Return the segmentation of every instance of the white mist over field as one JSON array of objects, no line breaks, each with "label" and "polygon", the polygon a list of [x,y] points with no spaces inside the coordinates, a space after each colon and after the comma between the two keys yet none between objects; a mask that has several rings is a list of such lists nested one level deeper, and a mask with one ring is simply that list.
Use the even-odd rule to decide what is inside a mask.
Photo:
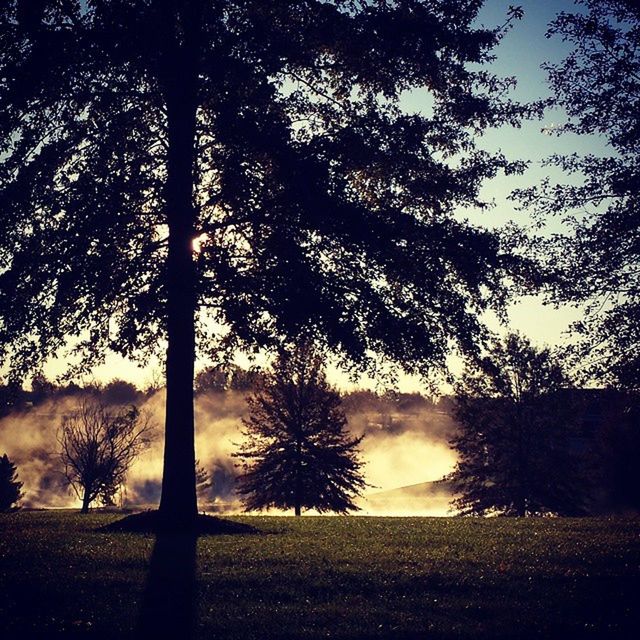
[{"label": "white mist over field", "polygon": [[[365,434],[361,447],[365,478],[371,486],[359,503],[363,515],[446,515],[451,497],[446,485],[430,485],[452,470],[457,458],[446,442],[455,428],[450,417],[430,407],[410,406],[401,412],[382,407],[364,410],[352,406],[347,409],[350,430],[356,435]],[[36,508],[79,507],[80,502],[71,489],[65,486],[59,455],[56,433],[64,415],[73,411],[79,400],[76,396],[46,402],[26,411],[7,416],[0,421],[0,453],[6,452],[18,468],[19,478],[24,484],[22,506]],[[241,420],[248,408],[243,394],[235,390],[198,396],[196,400],[196,456],[213,481],[212,486],[199,495],[200,508],[212,512],[240,512],[242,508],[234,492],[234,478],[238,471],[231,456],[241,439]],[[123,506],[152,507],[158,505],[162,473],[164,396],[162,390],[146,400],[140,408],[151,416],[158,434],[151,446],[133,464],[120,499]]]}]

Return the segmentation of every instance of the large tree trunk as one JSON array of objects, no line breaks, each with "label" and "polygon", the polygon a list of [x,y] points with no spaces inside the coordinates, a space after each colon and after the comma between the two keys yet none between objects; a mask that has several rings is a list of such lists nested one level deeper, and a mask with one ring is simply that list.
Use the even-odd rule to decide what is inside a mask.
[{"label": "large tree trunk", "polygon": [[[193,254],[193,242],[195,231],[195,214],[193,198],[197,97],[196,43],[189,27],[195,27],[178,9],[174,15],[172,41],[167,46],[164,85],[167,113],[168,141],[166,200],[169,233],[166,278],[167,311],[166,408],[164,464],[160,512],[166,521],[179,528],[189,528],[197,515],[197,504],[195,480],[195,437],[193,391],[195,351],[196,276]],[[183,24],[183,37],[178,36],[177,22]]]}]

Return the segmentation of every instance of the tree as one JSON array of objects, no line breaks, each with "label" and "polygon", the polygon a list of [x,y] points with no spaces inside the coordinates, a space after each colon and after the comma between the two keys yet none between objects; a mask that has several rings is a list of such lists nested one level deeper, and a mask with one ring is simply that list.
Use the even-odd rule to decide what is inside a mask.
[{"label": "tree", "polygon": [[8,512],[15,508],[15,504],[19,501],[22,496],[21,488],[24,484],[18,480],[16,465],[11,462],[6,453],[0,459],[0,512]]},{"label": "tree", "polygon": [[194,390],[196,394],[203,394],[211,392],[219,393],[223,392],[227,389],[229,376],[229,372],[225,369],[219,366],[209,367],[199,372],[195,377]]},{"label": "tree", "polygon": [[125,480],[128,471],[133,461],[150,443],[152,436],[152,426],[147,418],[134,406],[113,408],[92,400],[84,400],[75,411],[64,417],[57,436],[61,450],[60,454],[66,480],[82,501],[82,513],[88,513],[90,504],[98,499],[104,504],[113,504],[114,497]]},{"label": "tree", "polygon": [[224,366],[217,365],[205,368],[196,375],[194,387],[196,394],[202,394],[210,392],[238,391],[243,392],[249,392],[255,389],[258,384],[260,376],[259,371],[252,369],[246,370],[239,366],[232,364],[228,364]]},{"label": "tree", "polygon": [[460,428],[450,443],[460,458],[455,468],[447,478],[459,496],[452,504],[465,515],[484,515],[488,513],[521,516],[554,513],[568,515],[581,513],[584,507],[582,500],[586,494],[577,452],[572,445],[577,413],[575,403],[567,389],[568,381],[557,358],[547,349],[536,349],[526,338],[512,333],[502,342],[497,342],[486,356],[468,365],[455,390],[455,415]]},{"label": "tree", "polygon": [[133,404],[139,400],[141,393],[135,384],[121,379],[113,378],[105,386],[100,389],[100,395],[103,401],[107,405],[126,405]]},{"label": "tree", "polygon": [[549,133],[599,136],[608,143],[609,155],[554,155],[547,160],[547,165],[559,168],[568,174],[569,182],[557,185],[549,178],[536,187],[515,192],[522,203],[537,213],[543,221],[554,215],[563,219],[570,232],[541,243],[541,253],[552,278],[551,299],[558,304],[586,304],[585,317],[573,327],[583,339],[577,354],[586,378],[637,390],[640,386],[640,240],[640,174],[638,170],[640,143],[640,11],[638,3],[630,0],[577,0],[580,11],[560,13],[549,27],[547,37],[560,37],[574,47],[561,63],[545,65],[553,95],[547,102],[548,106],[566,110],[567,121]]},{"label": "tree", "polygon": [[245,393],[253,391],[261,384],[261,371],[254,369],[256,368],[244,369],[240,367],[234,367],[229,387],[233,391],[245,392]]},{"label": "tree", "polygon": [[213,479],[211,475],[207,470],[207,469],[200,464],[199,460],[196,460],[196,468],[195,472],[196,478],[196,489],[199,502],[202,500],[209,498],[210,491],[213,486]]},{"label": "tree", "polygon": [[20,382],[15,380],[12,380],[5,384],[0,379],[0,418],[4,417],[17,409],[22,407],[25,401],[25,393]]},{"label": "tree", "polygon": [[[474,148],[474,137],[488,127],[518,123],[524,111],[506,99],[513,79],[500,80],[483,67],[517,11],[499,29],[475,27],[480,0],[399,0],[395,2],[323,1],[77,0],[3,0],[0,21],[0,216],[0,357],[9,356],[14,373],[28,371],[68,344],[77,359],[69,374],[89,369],[109,351],[144,360],[166,343],[165,455],[160,513],[187,526],[196,516],[193,390],[195,349],[221,354],[269,349],[304,332],[323,342],[344,362],[363,369],[374,364],[374,354],[422,374],[443,368],[450,345],[472,351],[485,335],[479,314],[504,302],[504,278],[530,278],[527,270],[495,232],[473,226],[453,211],[487,206],[478,198],[482,182],[502,171],[518,171],[522,165]],[[408,114],[398,106],[401,96],[411,90],[423,90],[429,114]]]},{"label": "tree", "polygon": [[42,372],[38,372],[31,380],[31,400],[35,406],[36,405],[43,403],[53,397],[57,391],[56,385],[47,379],[47,378]]},{"label": "tree", "polygon": [[362,464],[358,458],[357,448],[363,437],[350,437],[346,432],[346,418],[342,408],[339,394],[328,385],[323,369],[322,355],[307,345],[295,347],[290,353],[281,353],[274,365],[273,373],[267,377],[258,391],[248,399],[249,415],[243,422],[246,441],[235,455],[243,461],[243,472],[238,479],[238,490],[248,511],[273,507],[285,509],[293,508],[296,516],[300,516],[303,508],[344,513],[358,508],[352,501],[366,485],[360,471]]}]

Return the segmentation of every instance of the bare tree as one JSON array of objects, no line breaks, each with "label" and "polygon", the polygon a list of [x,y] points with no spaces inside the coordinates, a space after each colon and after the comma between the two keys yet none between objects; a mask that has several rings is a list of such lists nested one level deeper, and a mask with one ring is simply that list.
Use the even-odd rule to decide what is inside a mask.
[{"label": "bare tree", "polygon": [[61,459],[64,465],[64,473],[67,481],[82,501],[81,513],[87,513],[91,503],[98,499],[104,504],[112,504],[114,495],[122,484],[133,461],[151,442],[153,435],[153,426],[149,418],[133,405],[125,407],[109,407],[96,400],[84,400],[75,411],[65,416],[57,436],[61,449]]}]

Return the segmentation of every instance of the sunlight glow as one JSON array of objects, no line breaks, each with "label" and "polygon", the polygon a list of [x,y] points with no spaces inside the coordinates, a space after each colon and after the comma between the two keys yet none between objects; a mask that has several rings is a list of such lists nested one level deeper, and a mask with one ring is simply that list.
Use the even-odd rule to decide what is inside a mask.
[{"label": "sunlight glow", "polygon": [[192,249],[195,254],[201,253],[203,246],[211,239],[207,233],[202,233],[195,237],[192,241]]}]

